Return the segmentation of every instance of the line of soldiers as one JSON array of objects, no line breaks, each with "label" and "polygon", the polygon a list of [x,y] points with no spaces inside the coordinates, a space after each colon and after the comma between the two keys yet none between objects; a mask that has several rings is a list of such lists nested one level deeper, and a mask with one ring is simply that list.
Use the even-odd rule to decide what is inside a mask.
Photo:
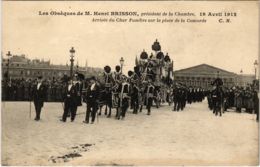
[{"label": "line of soldiers", "polygon": [[177,111],[185,109],[186,103],[191,104],[197,102],[202,102],[204,99],[206,94],[205,90],[199,87],[197,88],[191,87],[191,86],[187,88],[185,85],[178,85],[174,88],[173,89],[173,94],[171,95],[173,98],[174,104],[173,111]]}]

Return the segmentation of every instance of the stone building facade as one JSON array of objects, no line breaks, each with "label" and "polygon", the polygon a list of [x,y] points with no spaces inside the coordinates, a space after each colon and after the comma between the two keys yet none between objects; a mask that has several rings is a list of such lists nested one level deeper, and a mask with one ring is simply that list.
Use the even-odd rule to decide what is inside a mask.
[{"label": "stone building facade", "polygon": [[[48,79],[59,78],[64,76],[65,75],[69,76],[70,74],[70,65],[55,65],[51,64],[49,60],[47,61],[36,59],[29,59],[24,55],[13,55],[9,60],[9,64],[7,59],[2,58],[2,78],[4,78],[4,74],[6,74],[8,67],[8,63],[9,65],[9,77],[12,78],[35,78],[40,75],[44,77],[42,78]],[[73,71],[75,72],[77,71],[83,74],[87,77],[93,75],[97,75],[103,71],[101,68],[86,67],[80,67],[76,65],[74,65],[74,67]]]},{"label": "stone building facade", "polygon": [[174,79],[176,82],[180,82],[188,86],[202,87],[202,88],[206,89],[210,88],[212,82],[218,77],[222,79],[224,84],[224,86],[228,87],[237,86],[245,86],[248,84],[252,83],[254,79],[254,75],[239,75],[235,73],[224,70],[210,65],[205,64],[201,64],[199,65],[179,70],[174,71]]}]

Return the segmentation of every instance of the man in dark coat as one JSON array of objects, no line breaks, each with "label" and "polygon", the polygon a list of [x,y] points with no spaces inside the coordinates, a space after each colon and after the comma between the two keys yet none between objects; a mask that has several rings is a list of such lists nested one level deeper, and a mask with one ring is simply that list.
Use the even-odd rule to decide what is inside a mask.
[{"label": "man in dark coat", "polygon": [[96,113],[98,109],[99,92],[99,86],[96,82],[96,80],[94,76],[90,78],[90,85],[88,86],[85,99],[86,99],[87,107],[86,115],[85,119],[86,120],[82,122],[88,124],[89,122],[90,112],[91,114],[91,124],[93,124],[95,120]]},{"label": "man in dark coat", "polygon": [[32,95],[34,103],[36,114],[35,121],[39,121],[40,119],[41,110],[44,104],[45,99],[46,101],[47,91],[46,86],[44,85],[42,81],[42,77],[40,75],[37,79],[37,83],[33,86],[32,93]]},{"label": "man in dark coat", "polygon": [[71,78],[69,78],[69,82],[68,83],[65,87],[63,98],[64,100],[64,112],[61,120],[60,121],[65,122],[68,114],[70,111],[71,121],[72,122],[73,122],[75,118],[76,114],[77,104],[77,91],[76,87],[73,83],[73,79]]}]

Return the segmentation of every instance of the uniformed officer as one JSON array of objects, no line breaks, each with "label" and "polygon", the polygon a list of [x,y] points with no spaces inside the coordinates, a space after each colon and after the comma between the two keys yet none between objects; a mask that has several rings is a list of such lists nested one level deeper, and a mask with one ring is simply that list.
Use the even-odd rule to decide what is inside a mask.
[{"label": "uniformed officer", "polygon": [[122,81],[120,85],[119,86],[119,105],[118,103],[119,109],[117,114],[117,118],[119,121],[120,117],[122,119],[126,118],[125,117],[126,112],[129,107],[130,93],[130,85],[128,81],[127,82],[127,78],[126,76],[122,76]]},{"label": "uniformed officer", "polygon": [[107,107],[109,108],[109,112],[107,117],[111,117],[112,101],[112,88],[114,84],[114,80],[111,72],[111,67],[109,66],[105,66],[104,69],[103,78],[104,76],[105,92],[104,96],[106,105],[105,115],[107,112]]},{"label": "uniformed officer", "polygon": [[91,124],[93,124],[95,120],[97,110],[98,110],[99,91],[99,86],[96,81],[96,79],[93,75],[90,79],[90,83],[87,89],[86,95],[85,97],[87,105],[87,108],[85,120],[84,119],[83,123],[89,123],[90,115],[91,113]]},{"label": "uniformed officer", "polygon": [[[117,110],[116,113],[118,113],[119,107],[119,88],[118,90],[120,83],[121,85],[122,79],[121,67],[118,64],[115,68],[115,72],[113,74],[114,84],[112,90],[112,106],[117,108],[115,109]],[[118,117],[117,114],[116,117]]]},{"label": "uniformed officer", "polygon": [[217,116],[219,112],[221,117],[222,116],[221,109],[221,92],[218,87],[214,86],[213,90],[211,94],[213,109],[213,114],[215,114]]},{"label": "uniformed officer", "polygon": [[138,113],[139,105],[139,100],[140,100],[139,98],[140,94],[139,96],[140,91],[139,84],[139,79],[140,79],[137,73],[135,72],[134,72],[132,77],[131,78],[131,103],[133,106],[133,114],[137,114]]},{"label": "uniformed officer", "polygon": [[44,104],[45,99],[46,101],[47,91],[46,86],[44,85],[42,80],[42,76],[40,76],[37,78],[37,82],[34,86],[32,90],[32,94],[35,108],[36,114],[35,121],[39,121],[40,119],[41,110]]},{"label": "uniformed officer", "polygon": [[243,100],[244,94],[242,88],[238,88],[235,93],[235,98],[236,104],[235,108],[236,106],[236,111],[239,112],[241,112],[241,108],[243,107]]},{"label": "uniformed officer", "polygon": [[147,115],[150,115],[151,113],[151,108],[153,103],[154,95],[154,86],[152,84],[152,79],[150,78],[148,78],[148,85],[146,87],[144,92],[145,92],[146,99],[146,103],[147,111],[148,109]]},{"label": "uniformed officer", "polygon": [[250,87],[247,87],[245,91],[244,99],[245,103],[246,112],[252,113],[253,112],[254,104],[253,97],[253,93],[251,89],[250,91]]},{"label": "uniformed officer", "polygon": [[120,84],[122,75],[121,70],[121,68],[118,64],[115,68],[115,72],[113,73],[113,77],[116,84]]},{"label": "uniformed officer", "polygon": [[181,110],[183,110],[184,109],[186,105],[187,93],[185,88],[184,87],[180,89],[180,100],[179,98],[180,102],[179,100],[180,105],[179,105]]}]

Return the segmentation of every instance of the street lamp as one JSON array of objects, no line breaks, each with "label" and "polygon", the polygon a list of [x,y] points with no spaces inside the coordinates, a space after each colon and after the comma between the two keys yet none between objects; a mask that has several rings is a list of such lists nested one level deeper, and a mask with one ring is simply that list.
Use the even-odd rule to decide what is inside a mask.
[{"label": "street lamp", "polygon": [[257,79],[257,71],[258,63],[256,59],[254,63],[255,71],[255,79]]},{"label": "street lamp", "polygon": [[120,60],[121,70],[121,74],[122,74],[124,62],[124,60],[122,56]]},{"label": "street lamp", "polygon": [[72,79],[73,73],[73,65],[74,59],[74,55],[75,51],[73,46],[70,50],[71,55],[69,56],[71,57],[70,60],[71,64],[70,69],[70,76]]},{"label": "street lamp", "polygon": [[240,75],[241,79],[241,86],[243,86],[243,75],[242,77],[243,73],[243,70],[241,68],[240,73],[241,77]]},{"label": "street lamp", "polygon": [[9,75],[9,70],[10,58],[12,55],[10,51],[9,50],[7,54],[6,54],[8,58],[7,61],[7,77],[6,75],[8,81]]}]

